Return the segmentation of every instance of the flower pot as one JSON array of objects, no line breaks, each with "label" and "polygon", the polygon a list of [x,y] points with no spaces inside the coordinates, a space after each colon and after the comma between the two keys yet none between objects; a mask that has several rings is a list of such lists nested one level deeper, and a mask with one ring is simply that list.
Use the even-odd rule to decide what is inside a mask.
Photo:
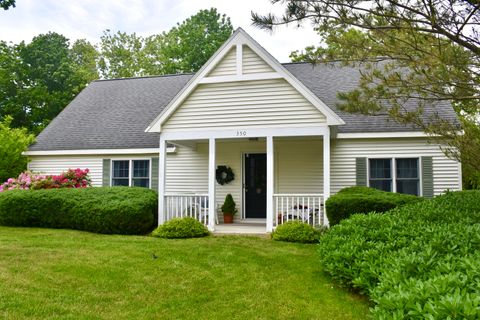
[{"label": "flower pot", "polygon": [[224,214],[224,222],[225,224],[229,224],[233,223],[233,215],[229,214]]}]

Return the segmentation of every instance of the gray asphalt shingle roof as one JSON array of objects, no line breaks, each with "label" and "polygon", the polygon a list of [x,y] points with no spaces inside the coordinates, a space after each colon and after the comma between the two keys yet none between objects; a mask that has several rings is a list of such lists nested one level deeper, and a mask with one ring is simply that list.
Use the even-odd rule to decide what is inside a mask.
[{"label": "gray asphalt shingle roof", "polygon": [[[288,70],[338,115],[343,119],[346,124],[338,127],[338,132],[343,133],[376,132],[398,132],[417,131],[421,130],[412,126],[407,126],[393,121],[386,115],[370,115],[354,114],[341,111],[335,106],[340,102],[337,96],[337,92],[346,92],[355,89],[358,85],[360,78],[360,72],[356,68],[330,64],[321,64],[313,66],[312,64],[304,63],[283,64]],[[446,101],[440,101],[432,105],[425,105],[424,110],[423,119],[427,122],[435,113],[441,118],[456,123],[457,119],[456,115],[450,103]],[[412,99],[403,106],[409,111],[413,111],[418,108],[418,104]]]},{"label": "gray asphalt shingle roof", "polygon": [[[37,138],[37,142],[28,149],[32,151],[98,149],[158,148],[160,135],[143,131],[194,75],[192,74],[176,75],[95,81],[88,85],[47,127]],[[344,120],[346,124],[337,128],[340,133],[373,132],[414,131],[417,130],[388,120],[386,116],[368,116],[341,112],[336,106],[337,100],[337,92],[354,89],[360,77],[358,70],[350,67],[333,67],[325,65],[312,66],[306,63],[295,63],[293,64],[283,64],[286,68]],[[456,117],[451,105],[445,102],[436,104],[435,108],[426,108],[424,113],[427,117],[437,111],[442,118],[455,121]],[[416,104],[412,103],[409,107],[414,108]]]}]

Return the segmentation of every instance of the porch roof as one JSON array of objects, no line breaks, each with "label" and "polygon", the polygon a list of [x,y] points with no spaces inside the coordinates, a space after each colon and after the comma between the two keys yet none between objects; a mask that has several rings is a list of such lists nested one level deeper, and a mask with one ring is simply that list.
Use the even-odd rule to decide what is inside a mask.
[{"label": "porch roof", "polygon": [[[186,84],[194,74],[175,75],[94,81],[77,96],[50,124],[37,138],[37,142],[30,147],[29,151],[104,149],[154,148],[159,146],[159,134],[144,132],[145,128]],[[356,68],[330,64],[322,64],[314,66],[308,63],[288,63],[282,65],[343,119],[346,124],[338,127],[338,133],[396,132],[421,131],[417,128],[403,125],[390,120],[385,116],[369,116],[342,112],[335,106],[339,102],[336,93],[353,89],[358,85],[360,74]],[[444,120],[456,121],[455,113],[449,102],[439,102],[434,105],[426,106],[424,116],[427,120],[437,112]],[[418,103],[412,99],[407,105],[407,109],[414,109]]]}]

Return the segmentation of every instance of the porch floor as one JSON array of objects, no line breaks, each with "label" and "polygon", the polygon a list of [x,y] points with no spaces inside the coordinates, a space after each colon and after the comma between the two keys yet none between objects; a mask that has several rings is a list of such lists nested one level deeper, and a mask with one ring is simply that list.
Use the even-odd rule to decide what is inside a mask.
[{"label": "porch floor", "polygon": [[242,223],[237,222],[230,224],[221,224],[215,225],[215,229],[213,233],[216,234],[243,234],[262,235],[266,235],[266,227],[265,223],[250,223],[252,222],[246,223],[242,222]]}]

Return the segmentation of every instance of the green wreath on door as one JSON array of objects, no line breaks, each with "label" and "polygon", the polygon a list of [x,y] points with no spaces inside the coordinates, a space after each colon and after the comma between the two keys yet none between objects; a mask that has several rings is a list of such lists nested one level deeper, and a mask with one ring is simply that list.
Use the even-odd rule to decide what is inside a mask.
[{"label": "green wreath on door", "polygon": [[224,185],[229,183],[234,180],[235,176],[234,172],[233,171],[229,166],[221,165],[217,167],[216,172],[216,180],[220,185]]}]

